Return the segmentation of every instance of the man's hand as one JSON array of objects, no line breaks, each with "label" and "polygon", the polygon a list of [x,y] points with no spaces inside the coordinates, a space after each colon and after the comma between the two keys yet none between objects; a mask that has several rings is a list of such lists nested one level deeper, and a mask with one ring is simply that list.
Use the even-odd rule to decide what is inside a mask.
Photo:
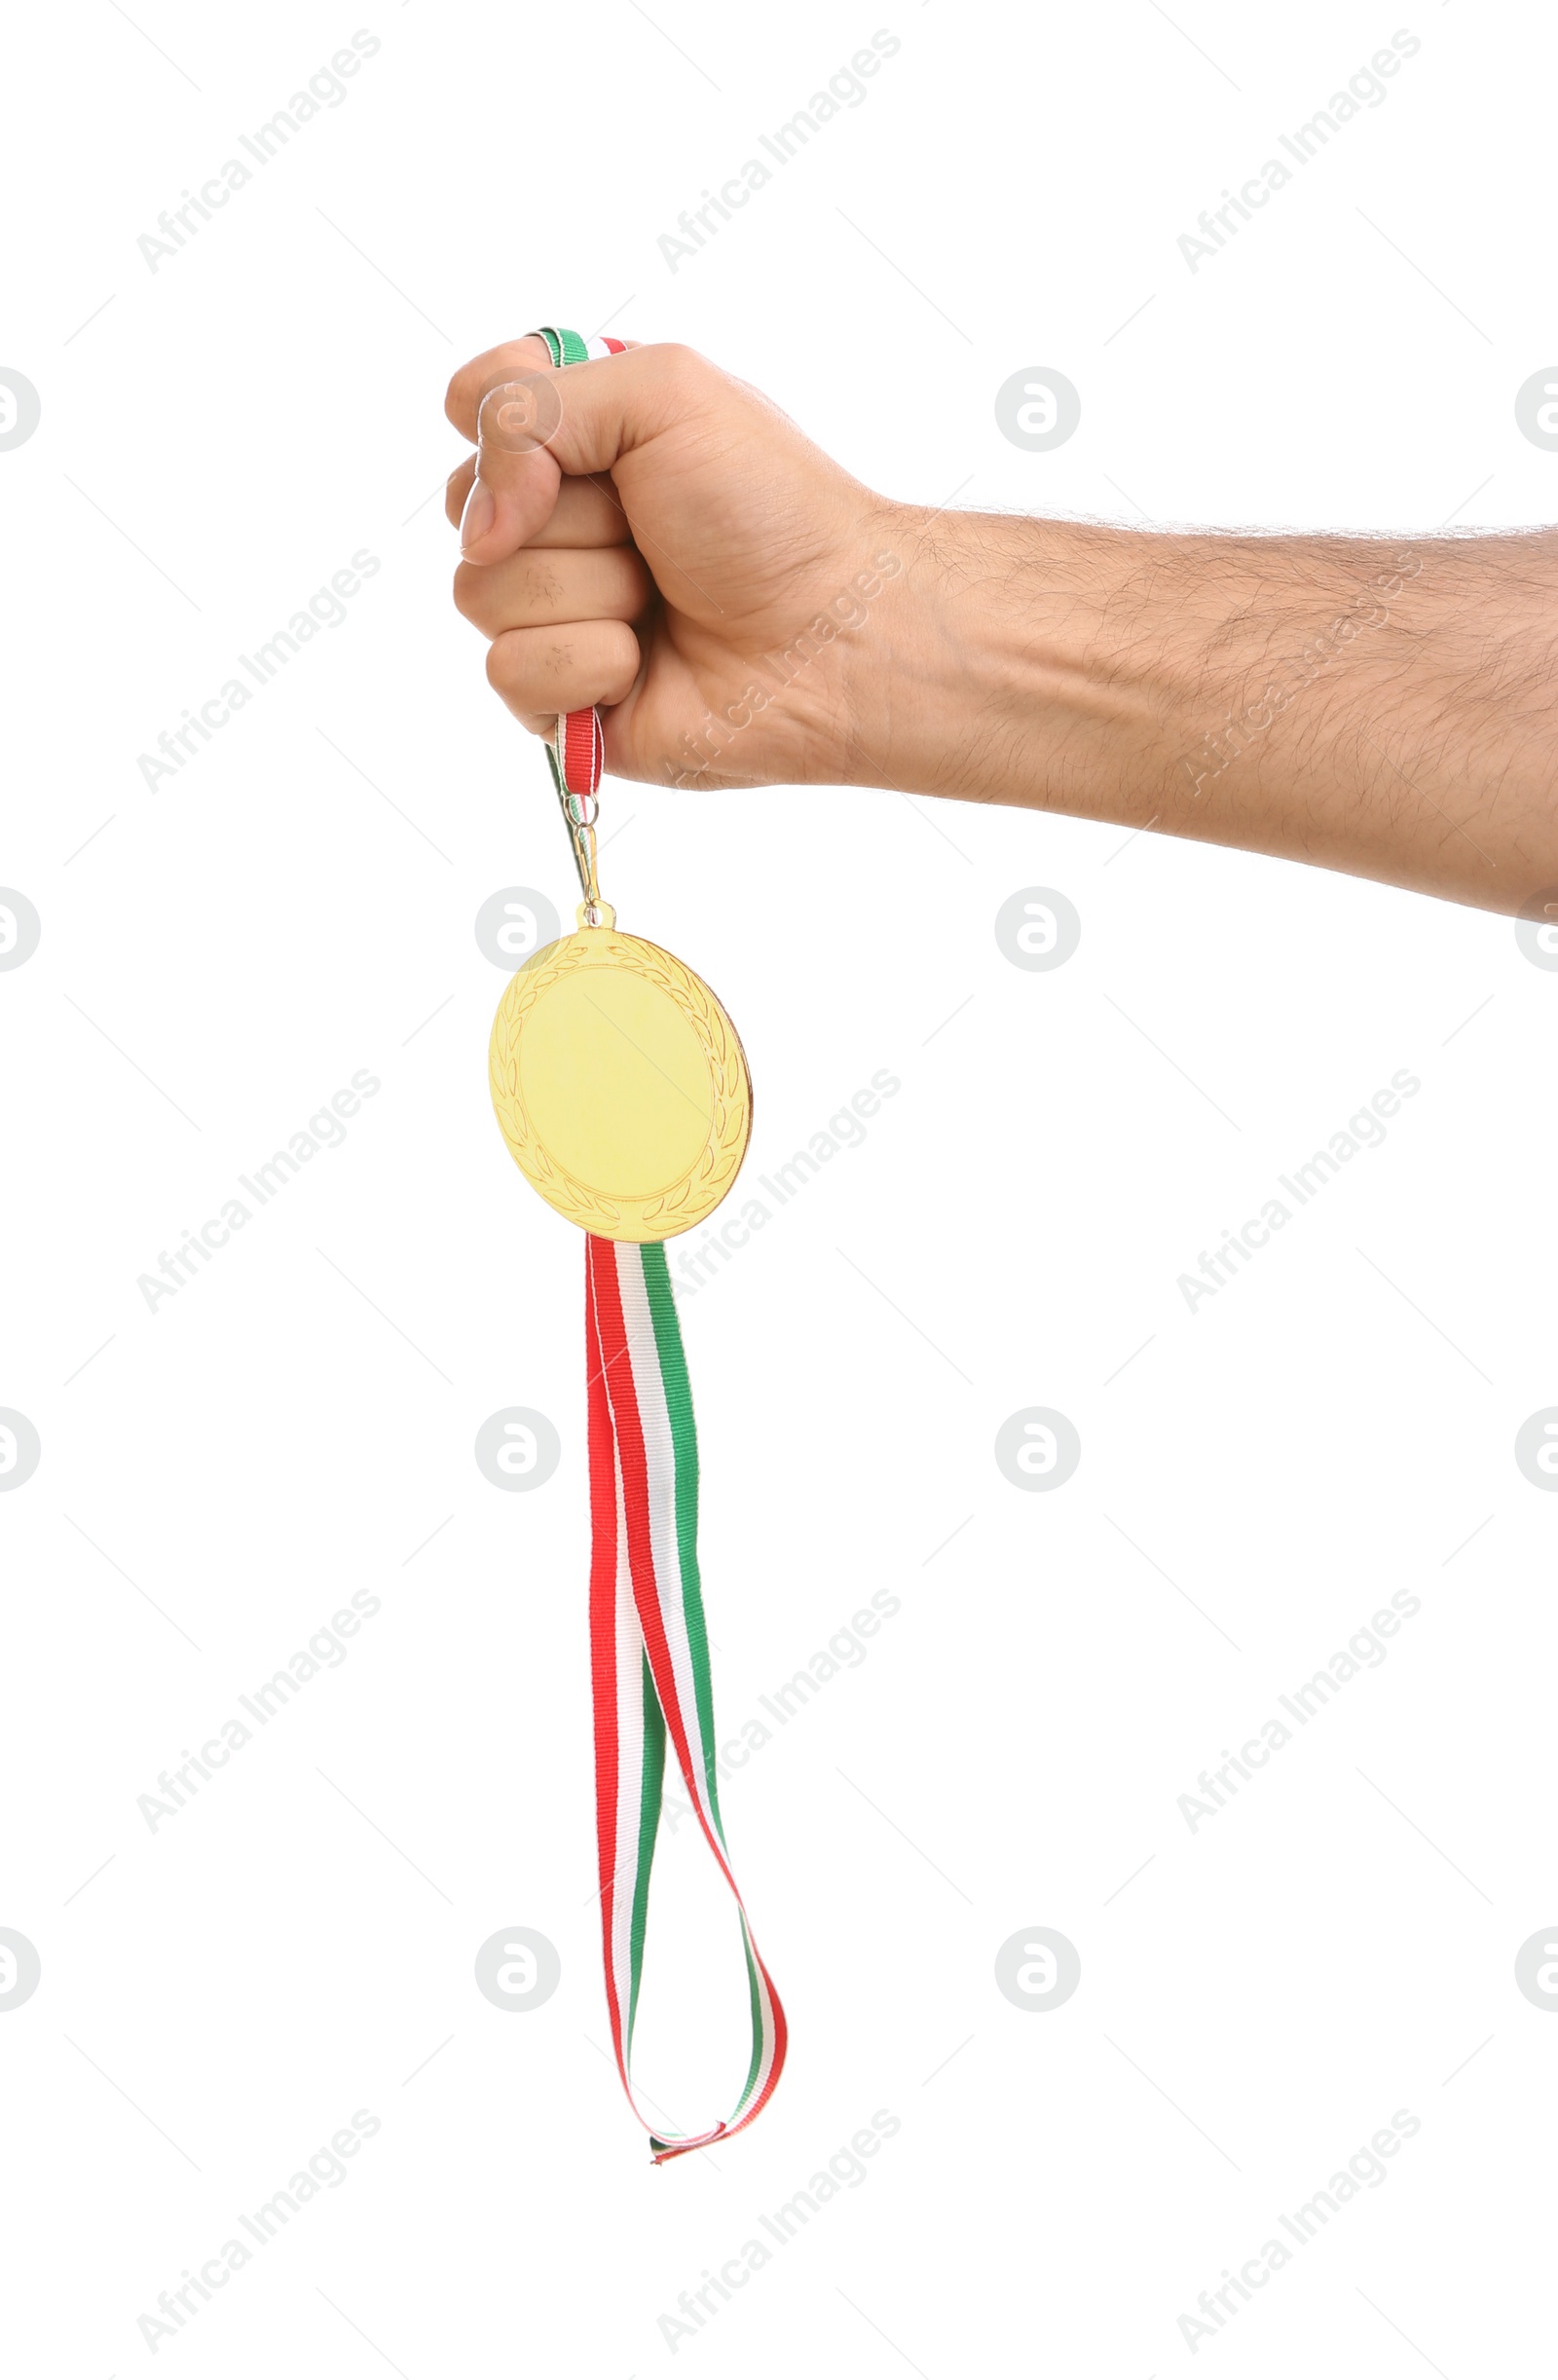
[{"label": "man's hand", "polygon": [[[552,372],[544,344],[533,336],[491,351],[457,373],[446,399],[449,419],[480,447],[450,478],[447,511],[461,523],[463,558],[454,581],[457,608],[491,640],[488,679],[527,728],[545,735],[559,711],[603,705],[608,772],[625,777],[716,784],[849,780],[863,769],[850,756],[853,675],[839,647],[904,568],[891,537],[894,510],[835,466],[764,398],[682,347],[654,346]],[[546,445],[513,452],[489,393],[538,373],[554,385],[561,418]]]},{"label": "man's hand", "polygon": [[[647,346],[556,372],[534,337],[491,351],[455,376],[446,409],[479,452],[451,477],[448,509],[464,530],[455,602],[490,639],[489,679],[528,728],[546,734],[557,712],[601,704],[610,773],[663,782],[862,784],[1054,810],[1290,857],[1507,912],[1558,886],[1558,544],[1552,532],[1402,539],[1157,533],[894,504],[848,477],[763,397],[680,346]],[[532,374],[556,427],[545,444],[517,452],[499,390]]]}]

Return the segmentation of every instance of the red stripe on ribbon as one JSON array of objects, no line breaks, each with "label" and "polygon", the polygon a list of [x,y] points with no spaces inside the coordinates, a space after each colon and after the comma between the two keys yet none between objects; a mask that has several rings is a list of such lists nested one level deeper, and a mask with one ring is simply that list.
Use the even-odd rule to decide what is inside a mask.
[{"label": "red stripe on ribbon", "polygon": [[616,1476],[611,1414],[595,1308],[593,1264],[586,1263],[586,1330],[589,1490],[591,1518],[591,1558],[589,1595],[590,1652],[595,1738],[599,1878],[605,1976],[612,2034],[624,2088],[628,2083],[624,2040],[625,2013],[618,2004],[613,1956],[616,1818],[620,1787],[616,1669]]},{"label": "red stripe on ribbon", "polygon": [[592,708],[584,708],[566,714],[559,738],[561,765],[566,791],[578,796],[592,795],[598,791],[603,769],[604,742],[598,713]]},{"label": "red stripe on ribbon", "polygon": [[630,1575],[650,1671],[687,1789],[701,1827],[733,1892],[736,1887],[721,1846],[704,1817],[692,1751],[658,1603],[649,1507],[648,1468],[616,1270],[615,1245],[591,1237],[589,1243],[595,1285],[595,1308],[604,1355],[603,1381],[609,1395],[622,1482]]}]

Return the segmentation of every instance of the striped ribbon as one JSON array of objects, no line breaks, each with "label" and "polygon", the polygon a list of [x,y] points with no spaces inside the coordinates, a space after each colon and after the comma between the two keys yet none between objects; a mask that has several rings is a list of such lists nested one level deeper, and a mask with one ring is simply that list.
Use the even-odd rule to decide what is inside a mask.
[{"label": "striped ribbon", "polygon": [[[613,1242],[587,1238],[588,1443],[592,1534],[590,1630],[596,1749],[598,1846],[605,1971],[612,2035],[622,2086],[650,2138],[655,2165],[744,2129],[763,2107],[780,2079],[788,2044],[785,2014],[759,1953],[727,1857],[719,1804],[710,1666],[696,1550],[698,1462],[690,1390],[663,1245]],[[630,2064],[646,1933],[649,1882],[660,1812],[667,1733],[705,1841],[737,1904],[750,1991],[752,2048],[749,2069],[731,2117],[699,2134],[670,2136],[644,2115],[632,2087]]]},{"label": "striped ribbon", "polygon": [[[599,712],[592,707],[559,716],[547,749],[558,793],[591,797],[598,791],[603,766],[604,745]],[[554,369],[624,352],[624,342],[610,338],[585,339],[573,330],[544,326],[530,334],[545,341]]]}]

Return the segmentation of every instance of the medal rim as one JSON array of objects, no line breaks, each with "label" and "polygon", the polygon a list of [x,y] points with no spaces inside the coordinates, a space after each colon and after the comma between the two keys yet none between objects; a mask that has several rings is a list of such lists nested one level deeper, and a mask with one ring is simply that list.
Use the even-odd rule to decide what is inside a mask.
[{"label": "medal rim", "polygon": [[[641,936],[624,933],[613,926],[583,926],[534,952],[510,980],[500,999],[489,1045],[489,1076],[494,1108],[505,1145],[527,1181],[554,1210],[599,1238],[640,1244],[661,1242],[695,1228],[717,1209],[735,1180],[750,1143],[754,1102],[747,1057],[734,1024],[713,988],[674,953]],[[667,1189],[636,1198],[602,1192],[562,1165],[542,1144],[520,1100],[518,1044],[526,1016],[546,987],[569,970],[595,965],[619,966],[625,948],[631,971],[646,977],[669,996],[692,1027],[709,1067],[711,1117],[709,1135],[689,1170]]]}]

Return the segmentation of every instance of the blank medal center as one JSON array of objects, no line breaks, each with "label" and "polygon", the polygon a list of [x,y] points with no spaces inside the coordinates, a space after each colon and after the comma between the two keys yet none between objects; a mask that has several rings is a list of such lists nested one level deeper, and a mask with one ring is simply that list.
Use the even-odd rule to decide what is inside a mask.
[{"label": "blank medal center", "polygon": [[712,1120],[708,1061],[695,1030],[669,993],[638,975],[615,967],[582,969],[558,981],[539,996],[519,1037],[520,1101],[550,1159],[577,1179],[606,1196],[640,1199],[667,1190],[690,1171],[706,1148]]}]

